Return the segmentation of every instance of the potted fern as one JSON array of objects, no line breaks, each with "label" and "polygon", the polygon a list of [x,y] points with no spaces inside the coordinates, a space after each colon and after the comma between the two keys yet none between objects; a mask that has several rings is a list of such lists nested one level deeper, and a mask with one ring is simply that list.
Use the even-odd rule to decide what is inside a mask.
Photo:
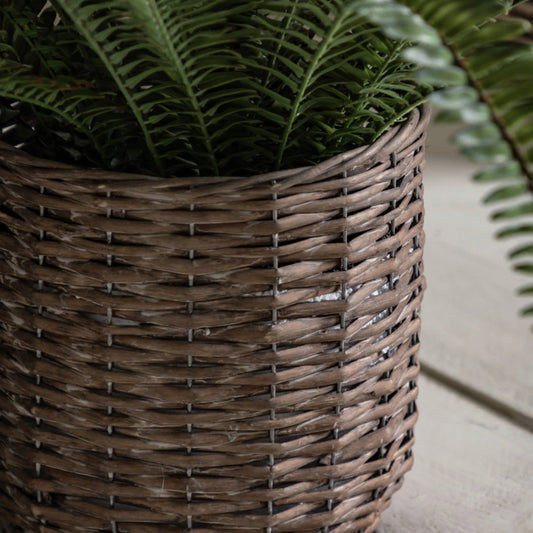
[{"label": "potted fern", "polygon": [[[373,532],[412,461],[420,303],[424,287],[422,272],[422,173],[428,97],[446,108],[445,117],[473,123],[457,140],[469,156],[498,165],[478,175],[480,180],[513,180],[493,193],[492,200],[527,197],[531,190],[530,116],[531,46],[515,42],[530,27],[521,19],[499,19],[513,3],[418,0],[267,1],[83,0],[1,2],[0,145],[0,269],[2,369],[0,373],[0,524],[9,531],[124,531]],[[531,200],[499,211],[497,218],[531,215]],[[530,225],[508,228],[508,235],[531,233]],[[516,255],[532,253],[524,246]]]}]

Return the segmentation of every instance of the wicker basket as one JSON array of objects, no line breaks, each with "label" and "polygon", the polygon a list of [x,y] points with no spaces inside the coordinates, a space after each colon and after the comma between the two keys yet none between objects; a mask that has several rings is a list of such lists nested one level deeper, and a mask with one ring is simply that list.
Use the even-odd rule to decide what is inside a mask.
[{"label": "wicker basket", "polygon": [[372,532],[411,464],[420,322],[418,312],[424,286],[421,268],[423,239],[422,170],[427,113],[425,109],[369,147],[354,150],[317,166],[245,178],[160,179],[84,170],[32,158],[4,144],[0,145],[1,358],[0,383],[0,524],[9,532],[257,532]]}]

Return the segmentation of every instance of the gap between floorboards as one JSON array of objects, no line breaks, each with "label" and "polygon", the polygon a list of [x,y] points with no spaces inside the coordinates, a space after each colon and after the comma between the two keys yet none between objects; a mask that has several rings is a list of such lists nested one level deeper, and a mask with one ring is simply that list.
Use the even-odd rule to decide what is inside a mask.
[{"label": "gap between floorboards", "polygon": [[425,362],[421,364],[421,372],[427,377],[445,386],[499,416],[532,433],[533,433],[533,415],[525,413],[504,403],[473,387],[460,382]]}]

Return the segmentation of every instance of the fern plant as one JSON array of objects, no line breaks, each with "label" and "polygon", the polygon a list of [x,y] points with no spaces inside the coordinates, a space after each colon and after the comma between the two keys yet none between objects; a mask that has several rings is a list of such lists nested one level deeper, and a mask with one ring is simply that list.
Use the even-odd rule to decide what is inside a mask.
[{"label": "fern plant", "polygon": [[[464,155],[493,166],[477,174],[477,181],[502,182],[487,198],[487,203],[508,202],[494,213],[494,219],[509,221],[500,236],[533,236],[533,46],[521,38],[531,26],[523,20],[501,17],[522,1],[500,0],[235,0],[4,0],[0,1],[0,124],[6,140],[35,154],[90,166],[168,176],[214,175],[243,175],[313,164],[355,146],[371,143],[392,125],[397,123],[428,98],[443,109],[442,120],[460,120],[470,125],[455,138]],[[519,270],[533,274],[533,244],[527,242],[512,252]]]},{"label": "fern plant", "polygon": [[[389,39],[354,8],[354,2],[328,0],[308,2],[269,1],[125,0],[54,0],[51,5],[37,0],[32,8],[11,0],[2,7],[4,40],[0,95],[32,104],[40,117],[43,109],[64,120],[91,145],[90,162],[108,168],[126,169],[133,167],[161,175],[222,174],[254,173],[314,163],[340,152],[344,147],[368,143],[423,101],[428,89],[415,83],[412,70],[400,56],[405,43]],[[120,150],[131,145],[135,148],[128,153],[139,154],[134,161]]]}]

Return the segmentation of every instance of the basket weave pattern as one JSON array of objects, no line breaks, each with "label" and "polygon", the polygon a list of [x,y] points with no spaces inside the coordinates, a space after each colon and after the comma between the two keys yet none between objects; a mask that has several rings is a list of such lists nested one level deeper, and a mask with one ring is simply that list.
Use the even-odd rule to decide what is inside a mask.
[{"label": "basket weave pattern", "polygon": [[376,530],[380,515],[411,465],[420,321],[418,311],[424,286],[421,266],[423,239],[422,171],[427,113],[424,109],[371,146],[352,151],[314,167],[245,178],[151,179],[78,169],[32,158],[5,145],[0,145],[0,412],[0,523],[7,531],[148,533],[197,531],[367,533]]}]

